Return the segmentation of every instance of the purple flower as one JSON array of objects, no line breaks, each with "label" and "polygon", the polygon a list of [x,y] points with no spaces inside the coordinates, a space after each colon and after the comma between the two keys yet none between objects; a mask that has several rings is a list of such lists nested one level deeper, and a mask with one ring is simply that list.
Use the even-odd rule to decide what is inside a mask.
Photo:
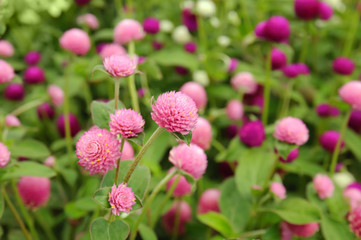
[{"label": "purple flower", "polygon": [[265,139],[265,132],[264,127],[261,121],[257,120],[258,121],[249,122],[243,125],[239,131],[239,136],[241,141],[246,145],[250,147],[254,147],[261,146],[262,144]]},{"label": "purple flower", "polygon": [[333,15],[333,10],[332,8],[328,3],[324,2],[320,2],[319,5],[319,15],[320,19],[321,19],[325,21],[329,20]]},{"label": "purple flower", "polygon": [[143,28],[146,33],[151,34],[155,34],[159,32],[160,28],[160,24],[158,19],[150,17],[151,18],[146,18],[143,22]]},{"label": "purple flower", "polygon": [[41,83],[45,81],[45,76],[44,71],[39,67],[35,66],[31,66],[27,68],[24,73],[24,81],[29,84],[36,84]]},{"label": "purple flower", "polygon": [[352,111],[352,112],[349,119],[348,124],[349,128],[350,128],[356,132],[356,133],[360,133],[361,131],[361,111]]},{"label": "purple flower", "polygon": [[290,163],[294,161],[299,155],[299,152],[298,148],[296,148],[292,150],[288,155],[286,159],[284,159],[281,155],[279,158],[280,161],[284,163]]},{"label": "purple flower", "polygon": [[53,119],[55,114],[55,112],[53,108],[51,107],[49,103],[44,103],[37,107],[37,114],[40,120],[48,118],[49,119]]},{"label": "purple flower", "polygon": [[271,54],[271,58],[272,70],[276,70],[281,69],[287,65],[287,56],[282,51],[277,48],[273,48]]},{"label": "purple flower", "polygon": [[288,65],[282,68],[283,74],[289,78],[294,78],[298,76],[299,74],[299,69],[296,64],[292,64]]},{"label": "purple flower", "polygon": [[345,57],[338,57],[340,58],[336,58],[333,62],[333,68],[334,72],[335,72],[342,75],[351,75],[355,67],[355,64],[349,59]]},{"label": "purple flower", "polygon": [[[79,122],[76,116],[70,113],[69,116],[70,124],[70,128],[71,136],[74,137],[81,129]],[[57,126],[59,134],[64,138],[65,136],[65,122],[64,115],[60,115],[60,116],[57,121]]]},{"label": "purple flower", "polygon": [[322,117],[327,117],[338,116],[340,112],[337,107],[335,107],[325,103],[321,103],[316,107],[316,111],[319,116]]},{"label": "purple flower", "polygon": [[[320,139],[320,143],[323,148],[329,152],[333,153],[336,147],[337,142],[340,136],[340,133],[337,131],[330,130],[332,131],[327,131],[321,135]],[[341,150],[344,146],[344,141],[342,141],[340,147]]]},{"label": "purple flower", "polygon": [[5,87],[4,95],[6,99],[13,101],[20,101],[24,99],[25,94],[25,90],[22,84],[16,83],[12,83],[8,85],[7,85],[6,89]]},{"label": "purple flower", "polygon": [[183,9],[182,12],[182,24],[186,26],[190,32],[193,32],[197,30],[198,28],[197,20],[197,16],[196,15],[192,13],[190,9]]},{"label": "purple flower", "polygon": [[287,41],[290,35],[290,26],[289,21],[285,18],[281,16],[272,16],[267,22],[264,28],[264,34],[267,40],[275,42],[283,42]]},{"label": "purple flower", "polygon": [[35,51],[31,51],[26,54],[25,59],[26,64],[30,65],[34,65],[38,64],[38,63],[41,59],[41,54],[39,52]]},{"label": "purple flower", "polygon": [[310,20],[316,18],[319,12],[319,4],[318,0],[295,0],[294,5],[294,9],[297,16],[301,19],[306,20]]},{"label": "purple flower", "polygon": [[195,42],[189,42],[185,44],[184,47],[185,51],[189,52],[190,53],[195,53],[197,49],[197,46]]},{"label": "purple flower", "polygon": [[229,73],[232,72],[237,68],[238,64],[238,59],[234,58],[231,58],[231,60],[228,67],[228,71]]}]

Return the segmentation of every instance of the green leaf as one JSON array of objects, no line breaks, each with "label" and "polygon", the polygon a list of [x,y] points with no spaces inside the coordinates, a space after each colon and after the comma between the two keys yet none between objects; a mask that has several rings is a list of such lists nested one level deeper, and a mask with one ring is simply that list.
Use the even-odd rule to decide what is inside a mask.
[{"label": "green leaf", "polygon": [[192,71],[196,71],[198,68],[199,62],[196,56],[192,54],[185,52],[183,49],[179,48],[176,48],[172,49],[163,49],[152,54],[147,57],[152,60],[153,60],[159,64],[165,66],[182,66],[187,68],[191,70]]},{"label": "green leaf", "polygon": [[277,240],[281,239],[281,233],[279,224],[275,224],[277,225],[274,225],[267,230],[265,234],[264,234],[262,239],[265,240]]},{"label": "green leaf", "polygon": [[248,148],[247,148],[241,143],[239,138],[237,137],[236,137],[232,139],[228,146],[226,151],[221,153],[217,158],[217,162],[226,161],[233,161],[231,162],[238,160],[242,158],[242,154],[246,152]]},{"label": "green leaf", "polygon": [[138,145],[139,146],[143,146],[144,142],[144,138],[145,136],[144,132],[142,132],[136,137],[126,139],[130,141],[131,141]]},{"label": "green leaf", "polygon": [[102,72],[109,76],[111,76],[105,69],[103,65],[96,65],[92,70],[92,74],[93,76],[95,72],[98,71]]},{"label": "green leaf", "polygon": [[97,190],[94,194],[93,198],[95,202],[104,208],[109,208],[111,207],[108,200],[109,196],[109,194],[111,191],[111,187],[105,187]]},{"label": "green leaf", "polygon": [[[92,101],[91,106],[91,113],[93,121],[99,128],[104,129],[109,129],[110,115],[110,114],[115,112],[115,104],[114,100],[113,100],[106,103],[98,101]],[[124,104],[122,102],[118,101],[118,108],[124,108]]]},{"label": "green leaf", "polygon": [[207,212],[209,213],[199,215],[197,216],[199,220],[199,221],[222,234],[225,237],[231,237],[235,235],[232,229],[232,227],[228,221],[225,216],[221,215],[220,213],[212,212]]},{"label": "green leaf", "polygon": [[321,227],[322,233],[325,239],[328,240],[341,240],[339,239],[346,240],[350,240],[355,239],[355,238],[354,234],[350,231],[349,227],[345,222],[341,222],[328,217],[328,216],[323,215],[322,218],[321,223]]},{"label": "green leaf", "polygon": [[353,131],[349,129],[346,129],[345,136],[345,143],[346,145],[352,152],[357,159],[357,160],[361,161],[361,137]]},{"label": "green leaf", "polygon": [[20,162],[13,166],[9,168],[3,169],[1,169],[0,178],[1,181],[4,181],[10,179],[18,178],[24,176],[44,177],[48,177],[49,178],[55,176],[56,174],[54,170],[42,164],[37,163],[37,162],[26,161],[24,162]]},{"label": "green leaf", "polygon": [[117,219],[110,223],[106,220],[103,218],[96,218],[92,223],[90,228],[91,238],[93,240],[125,240],[129,234],[129,226],[124,221],[120,220]]},{"label": "green leaf", "polygon": [[138,66],[141,71],[146,73],[149,76],[157,80],[161,80],[163,77],[161,70],[157,63],[153,60],[151,59],[147,59],[145,62],[139,65]]},{"label": "green leaf", "polygon": [[113,41],[113,29],[103,29],[96,31],[93,36],[93,40],[96,42],[103,41]]},{"label": "green leaf", "polygon": [[[4,198],[1,191],[0,192],[0,220],[3,215],[4,211]],[[1,238],[1,234],[0,236]]]},{"label": "green leaf", "polygon": [[170,133],[177,139],[177,141],[185,142],[187,145],[191,145],[190,144],[192,137],[192,132],[188,133],[187,135],[183,135],[183,134],[176,132],[172,132],[174,133]]},{"label": "green leaf", "polygon": [[300,158],[295,161],[291,163],[284,163],[286,164],[281,163],[279,164],[281,168],[287,171],[288,172],[290,172],[302,175],[307,175],[311,177],[315,176],[318,173],[325,173],[325,170],[319,164],[306,160]]},{"label": "green leaf", "polygon": [[49,157],[50,153],[48,149],[42,142],[32,139],[26,139],[14,144],[10,147],[11,156],[13,157],[17,157],[21,156],[29,158],[44,158]]},{"label": "green leaf", "polygon": [[178,169],[178,172],[186,178],[187,182],[193,185],[196,181],[192,175],[182,170]]},{"label": "green leaf", "polygon": [[156,240],[158,239],[155,233],[151,228],[144,224],[140,224],[139,229],[140,234],[143,240]]},{"label": "green leaf", "polygon": [[65,215],[70,219],[78,219],[86,215],[88,212],[87,210],[81,209],[76,205],[76,202],[70,202],[65,205]]}]

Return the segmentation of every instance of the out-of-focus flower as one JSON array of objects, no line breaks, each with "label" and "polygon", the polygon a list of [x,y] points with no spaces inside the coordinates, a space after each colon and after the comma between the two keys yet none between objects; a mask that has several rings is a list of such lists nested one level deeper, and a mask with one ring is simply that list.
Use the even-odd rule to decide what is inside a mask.
[{"label": "out-of-focus flower", "polygon": [[333,68],[334,72],[335,72],[342,75],[351,75],[354,70],[355,66],[355,65],[352,60],[349,59],[345,57],[337,57],[333,62]]},{"label": "out-of-focus flower", "polygon": [[54,110],[50,105],[49,103],[43,103],[37,107],[37,114],[40,120],[41,119],[53,119],[55,115],[55,111]]},{"label": "out-of-focus flower", "polygon": [[121,44],[125,44],[134,41],[143,39],[145,35],[142,25],[137,21],[132,19],[124,19],[118,23],[114,30],[114,42]]},{"label": "out-of-focus flower", "polygon": [[146,18],[143,22],[143,28],[146,33],[151,34],[155,34],[159,32],[160,28],[160,23],[158,19],[151,17],[150,18]]},{"label": "out-of-focus flower", "polygon": [[214,15],[215,15],[216,11],[216,5],[212,2],[214,1],[208,0],[201,0],[196,2],[196,10],[199,15],[203,17],[210,17]]},{"label": "out-of-focus flower", "polygon": [[326,21],[330,19],[333,15],[333,10],[332,8],[328,3],[324,2],[320,2],[319,5],[319,15],[322,20]]},{"label": "out-of-focus flower", "polygon": [[193,72],[193,76],[192,76],[194,81],[204,86],[208,86],[209,84],[209,78],[207,72],[203,70],[198,70]]},{"label": "out-of-focus flower", "polygon": [[54,156],[50,156],[46,158],[44,164],[49,167],[53,167],[55,164],[56,159],[55,158]]},{"label": "out-of-focus flower", "polygon": [[276,124],[274,135],[275,138],[283,142],[286,142],[290,144],[302,145],[306,143],[308,140],[309,136],[309,132],[305,124],[300,119],[292,117],[286,117],[282,119]]},{"label": "out-of-focus flower", "polygon": [[359,205],[353,209],[347,216],[347,220],[349,221],[349,226],[351,230],[352,230],[357,237],[361,237],[361,205]]},{"label": "out-of-focus flower", "polygon": [[234,120],[241,120],[244,114],[244,110],[242,102],[241,102],[238,100],[232,100],[228,102],[226,108],[226,113],[229,119]]},{"label": "out-of-focus flower", "polygon": [[160,23],[160,30],[164,32],[170,33],[173,30],[174,26],[172,22],[168,20],[162,20]]},{"label": "out-of-focus flower", "polygon": [[[76,116],[70,113],[69,116],[70,128],[71,136],[74,137],[81,129],[79,122]],[[65,136],[65,119],[63,114],[58,118],[57,123],[57,128],[60,135],[64,138]]]},{"label": "out-of-focus flower", "polygon": [[13,67],[5,61],[0,59],[0,84],[6,83],[11,81],[14,78],[15,74]]},{"label": "out-of-focus flower", "polygon": [[313,19],[317,17],[319,13],[319,7],[320,4],[318,0],[295,0],[294,5],[294,9],[297,16],[301,19],[305,20],[309,20]]},{"label": "out-of-focus flower", "polygon": [[356,110],[361,111],[361,82],[359,81],[350,81],[342,86],[339,90],[339,95],[343,100],[344,101],[352,106],[352,108]]},{"label": "out-of-focus flower", "polygon": [[126,55],[127,53],[125,49],[120,45],[115,43],[111,43],[109,44],[105,44],[99,52],[99,54],[102,58],[104,61],[104,59],[113,55]]},{"label": "out-of-focus flower", "polygon": [[19,119],[15,116],[11,114],[10,114],[6,116],[5,119],[5,125],[8,127],[16,127],[21,126],[21,123]]},{"label": "out-of-focus flower", "polygon": [[271,59],[272,69],[275,70],[281,69],[287,65],[287,58],[286,54],[282,52],[282,51],[277,48],[273,48],[271,54]]},{"label": "out-of-focus flower", "polygon": [[269,18],[266,23],[264,27],[264,35],[267,40],[275,42],[282,42],[287,41],[290,35],[290,26],[289,21],[285,18],[281,16],[274,16],[270,18]]},{"label": "out-of-focus flower", "polygon": [[193,130],[192,135],[191,143],[193,143],[197,145],[203,149],[206,150],[210,148],[210,143],[212,139],[212,128],[210,123],[205,118],[199,117],[198,120],[197,124],[195,129]]},{"label": "out-of-focus flower", "polygon": [[197,46],[195,42],[187,42],[184,46],[185,51],[189,52],[190,53],[195,53],[197,50]]},{"label": "out-of-focus flower", "polygon": [[259,121],[252,121],[244,124],[239,131],[239,135],[241,142],[250,147],[254,147],[261,146],[266,137],[264,127],[261,121],[257,120]]},{"label": "out-of-focus flower", "polygon": [[228,36],[222,35],[218,37],[217,40],[218,44],[223,47],[226,47],[230,45],[231,41],[231,40]]},{"label": "out-of-focus flower", "polygon": [[181,92],[187,95],[192,98],[196,105],[198,109],[203,109],[206,105],[208,100],[207,98],[207,94],[203,86],[200,84],[196,82],[187,82],[180,88],[180,92]]},{"label": "out-of-focus flower", "polygon": [[198,214],[204,214],[209,212],[210,211],[216,212],[220,212],[220,208],[219,204],[221,192],[217,189],[213,188],[211,189],[209,189],[203,192],[199,200],[197,211]]},{"label": "out-of-focus flower", "polygon": [[60,45],[62,48],[71,52],[78,55],[83,55],[87,54],[90,49],[91,45],[90,39],[87,33],[81,29],[73,28],[74,29],[67,30],[62,36],[59,40]]},{"label": "out-of-focus flower", "polygon": [[14,52],[14,49],[12,45],[9,41],[4,40],[0,40],[0,56],[3,57],[9,57],[13,56]]},{"label": "out-of-focus flower", "polygon": [[77,18],[77,24],[82,25],[84,24],[85,25],[90,28],[90,29],[95,30],[99,28],[99,23],[97,17],[94,15],[89,13],[87,14],[82,15]]},{"label": "out-of-focus flower", "polygon": [[178,183],[174,190],[173,195],[175,197],[181,197],[187,195],[191,193],[191,189],[192,187],[190,183],[188,183],[188,182],[184,176],[178,174],[174,176],[167,182],[166,186],[167,192],[171,188],[174,183],[174,182],[178,177],[180,178]]},{"label": "out-of-focus flower", "polygon": [[240,72],[233,76],[231,80],[231,84],[234,89],[239,92],[242,92],[248,94],[252,94],[256,92],[257,91],[257,87],[258,85],[254,78],[253,74],[249,72]]},{"label": "out-of-focus flower", "polygon": [[177,209],[179,209],[179,213],[180,213],[179,217],[178,234],[184,234],[186,229],[186,223],[190,221],[192,217],[192,212],[191,208],[187,202],[183,201],[175,201],[172,206],[171,209],[166,212],[162,219],[162,224],[164,228],[169,234],[173,233],[174,227],[176,220],[177,213]]},{"label": "out-of-focus flower", "polygon": [[286,189],[282,183],[276,182],[272,182],[270,187],[270,191],[277,197],[281,199],[285,199],[286,197]]},{"label": "out-of-focus flower", "polygon": [[236,11],[231,11],[229,12],[228,12],[227,16],[229,23],[230,21],[233,25],[238,26],[240,23],[240,19]]},{"label": "out-of-focus flower", "polygon": [[191,36],[188,30],[185,26],[182,25],[177,27],[173,30],[172,37],[175,42],[179,44],[184,44],[191,41]]},{"label": "out-of-focus flower", "polygon": [[228,68],[227,72],[228,70],[229,73],[234,71],[237,67],[238,63],[238,59],[234,58],[231,58],[229,62]]},{"label": "out-of-focus flower", "polygon": [[321,103],[316,107],[316,111],[319,116],[322,117],[334,117],[339,115],[340,113],[339,109],[338,108],[325,103]]},{"label": "out-of-focus flower", "polygon": [[324,199],[329,198],[333,195],[334,190],[334,186],[332,181],[331,180],[327,175],[317,174],[313,179],[313,181],[314,187],[320,199]]},{"label": "out-of-focus flower", "polygon": [[6,166],[10,160],[10,156],[11,154],[7,147],[7,146],[0,142],[0,168],[2,168]]},{"label": "out-of-focus flower", "polygon": [[[321,135],[320,139],[320,143],[323,148],[329,152],[333,153],[336,147],[338,140],[340,137],[340,133],[337,131],[336,131],[330,130],[332,131],[327,131]],[[344,141],[342,141],[340,147],[341,150],[344,146]]]},{"label": "out-of-focus flower", "polygon": [[288,155],[286,159],[285,159],[281,156],[279,156],[279,160],[284,163],[290,163],[294,161],[299,155],[299,151],[297,147],[296,149],[292,150]]},{"label": "out-of-focus flower", "polygon": [[51,183],[49,178],[41,177],[36,177],[24,176],[26,177],[21,177],[18,183],[18,188],[21,199],[26,206],[31,209],[33,209],[46,205],[50,196],[50,187]]},{"label": "out-of-focus flower", "polygon": [[59,87],[55,85],[50,85],[47,90],[48,93],[54,106],[61,106],[63,104],[64,98],[64,94],[63,90]]},{"label": "out-of-focus flower", "polygon": [[361,111],[352,111],[348,122],[348,127],[355,131],[356,133],[360,133],[361,131]]},{"label": "out-of-focus flower", "polygon": [[299,225],[288,223],[287,222],[288,227],[294,235],[301,237],[305,237],[303,238],[309,237],[315,234],[319,229],[319,224],[315,222],[316,223],[311,223]]},{"label": "out-of-focus flower", "polygon": [[41,83],[45,81],[45,75],[43,69],[37,66],[31,66],[27,68],[24,73],[24,81],[29,84],[36,84]]},{"label": "out-of-focus flower", "polygon": [[41,59],[41,53],[36,51],[31,51],[27,53],[24,59],[26,63],[26,64],[30,65],[34,65],[38,64]]}]

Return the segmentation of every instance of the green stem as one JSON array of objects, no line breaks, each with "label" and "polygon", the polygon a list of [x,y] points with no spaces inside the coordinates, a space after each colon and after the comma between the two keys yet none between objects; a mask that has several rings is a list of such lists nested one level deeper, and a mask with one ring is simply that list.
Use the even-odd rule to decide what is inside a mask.
[{"label": "green stem", "polygon": [[291,82],[288,87],[288,88],[285,93],[285,96],[282,108],[280,117],[283,117],[287,115],[289,108],[291,98],[292,94],[293,87],[294,83],[295,80],[296,82],[296,79],[292,80],[291,81]]},{"label": "green stem", "polygon": [[246,5],[244,0],[240,0],[240,16],[241,16],[243,21],[240,23],[243,24],[244,22],[244,29],[246,30],[246,34],[247,33],[253,29],[252,24],[249,17],[248,12],[246,8]]},{"label": "green stem", "polygon": [[[134,110],[140,113],[140,109],[139,104],[137,92],[135,82],[135,75],[133,74],[128,77],[128,85],[130,96],[131,94],[132,107]],[[128,47],[128,54],[132,59],[135,53],[135,45],[133,41],[130,41]]]},{"label": "green stem", "polygon": [[359,23],[360,16],[360,12],[356,9],[353,16],[351,16],[351,18],[350,25],[351,23],[350,29],[348,32],[342,55],[346,57],[350,54],[352,49],[355,38],[355,37]]},{"label": "green stem", "polygon": [[340,135],[337,142],[335,149],[333,153],[330,168],[330,176],[332,177],[335,171],[335,169],[337,162],[341,146],[342,141],[346,130],[347,128],[348,122],[351,114],[351,110],[349,110],[346,116],[345,116],[343,124],[341,128]]},{"label": "green stem", "polygon": [[69,95],[69,76],[71,69],[71,62],[72,58],[70,55],[67,68],[65,73],[64,80],[64,105],[63,109],[64,117],[65,129],[65,133],[67,152],[69,165],[73,164],[72,163],[71,161],[72,147],[72,141],[70,125],[70,121],[69,114],[70,110]]},{"label": "green stem", "polygon": [[251,237],[258,236],[262,235],[266,233],[267,229],[258,229],[260,230],[249,231],[251,232],[246,232],[241,234],[241,239],[243,238],[247,238]]},{"label": "green stem", "polygon": [[24,235],[27,240],[31,240],[32,238],[29,233],[24,224],[21,218],[16,210],[14,206],[10,200],[6,192],[4,184],[2,186],[2,194],[7,205],[9,206],[10,210],[18,223],[21,229],[24,234]]},{"label": "green stem", "polygon": [[306,25],[306,36],[304,36],[303,41],[302,49],[300,54],[299,61],[299,62],[303,63],[306,59],[308,48],[309,43],[312,38],[311,27],[313,27],[309,24],[313,24],[310,21],[305,23]]},{"label": "green stem", "polygon": [[181,202],[181,199],[179,198],[177,198],[176,201],[177,202],[176,211],[175,219],[172,233],[172,240],[176,240],[177,238],[178,232],[180,221]]},{"label": "green stem", "polygon": [[271,53],[272,47],[270,47],[269,52],[267,56],[266,65],[266,77],[264,87],[265,85],[264,92],[264,107],[262,117],[262,122],[265,127],[267,126],[268,115],[269,109],[270,96],[271,86],[271,81],[270,77],[271,73]]},{"label": "green stem", "polygon": [[145,93],[145,98],[147,103],[150,104],[151,94],[150,89],[148,83],[148,81],[146,73],[144,73],[140,75],[142,87],[146,90]]},{"label": "green stem", "polygon": [[133,162],[125,177],[123,182],[126,183],[128,182],[131,176],[139,162],[141,161],[142,157],[150,146],[156,139],[165,129],[161,127],[158,127],[151,136],[141,149],[136,157]]},{"label": "green stem", "polygon": [[[119,168],[122,155],[121,155],[119,159],[117,161],[116,174],[115,172],[114,184],[116,184],[117,186],[119,173]],[[124,143],[125,145],[125,140],[122,136],[121,141],[121,145],[120,152],[121,154],[123,153]]]},{"label": "green stem", "polygon": [[29,110],[42,104],[47,98],[41,98],[36,100],[35,100],[25,104],[14,110],[11,114],[17,116]]},{"label": "green stem", "polygon": [[197,17],[198,22],[199,30],[198,30],[200,42],[201,47],[202,47],[204,52],[207,52],[207,35],[205,30],[204,21],[202,17],[200,16]]},{"label": "green stem", "polygon": [[276,169],[277,168],[279,155],[275,153],[274,155],[275,157],[274,161],[271,167],[271,170],[268,175],[265,181],[263,186],[263,190],[267,189],[268,184],[270,180],[271,180],[274,173]]},{"label": "green stem", "polygon": [[119,92],[120,84],[120,78],[114,78],[114,94],[115,110],[119,109],[118,108]]},{"label": "green stem", "polygon": [[158,184],[154,189],[152,193],[148,198],[146,202],[140,215],[134,225],[131,231],[130,240],[134,240],[136,237],[137,231],[142,219],[148,210],[152,202],[156,196],[162,188],[176,173],[176,171],[171,171],[173,172],[168,173]]},{"label": "green stem", "polygon": [[218,140],[214,139],[211,141],[211,145],[216,148],[219,152],[223,152],[227,150]]},{"label": "green stem", "polygon": [[43,229],[43,230],[45,233],[47,237],[47,239],[51,240],[55,240],[57,239],[52,230],[48,225],[41,217],[36,214],[36,212],[33,212],[34,219],[36,220]]}]

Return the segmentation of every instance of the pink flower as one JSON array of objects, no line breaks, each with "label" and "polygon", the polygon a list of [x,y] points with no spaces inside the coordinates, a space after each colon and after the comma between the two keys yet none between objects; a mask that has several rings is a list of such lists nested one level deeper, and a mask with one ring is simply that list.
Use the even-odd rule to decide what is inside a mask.
[{"label": "pink flower", "polygon": [[122,212],[129,213],[133,206],[136,202],[136,199],[131,187],[127,187],[127,183],[120,183],[117,188],[116,185],[113,185],[108,199],[110,206],[111,204],[112,212],[113,214],[119,216]]},{"label": "pink flower", "polygon": [[99,23],[97,17],[94,15],[89,13],[87,14],[82,15],[77,18],[77,24],[81,25],[83,24],[89,27],[90,29],[95,30],[99,28]]},{"label": "pink flower", "polygon": [[270,191],[276,196],[281,199],[285,199],[286,197],[286,190],[283,184],[278,182],[272,182],[270,187]]},{"label": "pink flower", "polygon": [[319,229],[319,224],[315,222],[313,223],[311,223],[299,225],[288,223],[287,222],[288,227],[292,232],[293,234],[298,236],[301,237],[309,237],[315,234]]},{"label": "pink flower", "polygon": [[123,149],[121,156],[121,160],[132,160],[134,157],[134,151],[131,145],[128,141],[125,140],[124,146]]},{"label": "pink flower", "polygon": [[185,135],[194,129],[196,125],[198,117],[197,108],[195,102],[188,96],[180,92],[171,91],[164,93],[158,97],[156,102],[152,106],[153,111],[151,114],[152,119],[161,127],[165,127],[168,132],[178,132]]},{"label": "pink flower", "polygon": [[51,168],[52,167],[55,165],[55,161],[56,161],[55,157],[51,155],[52,156],[47,157],[45,160],[44,164],[47,166]]},{"label": "pink flower", "polygon": [[339,90],[339,95],[343,100],[344,101],[352,106],[352,108],[356,110],[361,111],[361,82],[359,81],[350,81],[342,86]]},{"label": "pink flower", "polygon": [[169,154],[169,161],[176,167],[192,175],[196,179],[201,178],[205,172],[207,167],[207,157],[203,149],[194,144],[188,145],[184,143],[172,148]]},{"label": "pink flower", "polygon": [[219,202],[221,193],[218,189],[209,189],[202,193],[198,205],[197,213],[200,214],[204,214],[209,212],[210,211],[216,212],[220,212]]},{"label": "pink flower", "polygon": [[248,94],[252,94],[256,92],[258,87],[257,83],[254,79],[254,75],[248,72],[241,72],[239,73],[238,73],[232,77],[231,82],[232,87],[237,91],[242,92]]},{"label": "pink flower", "polygon": [[351,230],[352,230],[357,237],[361,237],[361,205],[359,205],[353,209],[347,216],[347,220],[349,221],[349,226]]},{"label": "pink flower", "polygon": [[78,55],[85,55],[90,50],[91,44],[90,39],[88,35],[85,31],[76,28],[72,28],[72,29],[66,31],[62,36],[59,41],[60,45],[62,48],[71,52]]},{"label": "pink flower", "polygon": [[353,188],[346,188],[343,193],[344,199],[345,197],[347,201],[350,205],[351,209],[353,209],[357,207],[357,206],[361,204],[361,191],[359,189]]},{"label": "pink flower", "polygon": [[10,160],[10,152],[7,147],[7,146],[0,142],[0,168],[2,168],[6,166]]},{"label": "pink flower", "polygon": [[[340,133],[338,131],[330,130],[331,131],[327,131],[321,135],[320,139],[320,143],[323,148],[331,153],[333,153],[334,152],[338,141],[340,137]],[[345,144],[344,140],[342,140],[340,145],[340,149],[341,151]]]},{"label": "pink flower", "polygon": [[314,177],[313,181],[314,187],[320,199],[324,199],[328,198],[332,196],[334,191],[334,187],[333,183],[329,177],[326,175],[318,174]]},{"label": "pink flower", "polygon": [[114,30],[114,42],[116,42],[120,44],[125,44],[131,42],[129,41],[139,40],[143,39],[145,35],[143,28],[141,24],[135,20],[131,19],[125,19],[121,21],[120,21]]},{"label": "pink flower", "polygon": [[192,98],[196,105],[198,109],[201,109],[205,107],[207,103],[208,99],[207,98],[207,94],[203,86],[200,84],[196,82],[187,82],[180,88],[180,92],[181,92],[187,95]]},{"label": "pink flower", "polygon": [[133,74],[134,74],[137,64],[135,60],[130,58],[126,55],[113,55],[109,57],[108,57],[103,60],[103,63],[105,68],[108,73],[115,77],[127,77]]},{"label": "pink flower", "polygon": [[178,234],[183,234],[185,233],[185,229],[186,223],[190,221],[192,217],[192,212],[191,208],[187,202],[183,201],[175,201],[172,206],[170,210],[167,211],[163,217],[162,222],[162,224],[164,228],[167,232],[171,234],[173,231],[176,218],[177,210],[178,209],[180,209],[180,219],[179,223]]},{"label": "pink flower", "polygon": [[185,177],[178,174],[174,176],[167,182],[166,187],[167,191],[169,191],[173,184],[176,179],[180,176],[179,182],[178,183],[174,190],[173,195],[175,197],[181,197],[187,195],[191,193],[191,184],[189,183],[188,182]]},{"label": "pink flower", "polygon": [[14,49],[11,43],[5,40],[0,40],[0,56],[3,57],[9,57],[13,56],[14,52]]},{"label": "pink flower", "polygon": [[282,119],[276,124],[274,135],[275,138],[281,141],[286,142],[292,144],[301,145],[305,144],[308,140],[309,136],[308,130],[305,124],[300,119],[292,117],[286,117]]},{"label": "pink flower", "polygon": [[64,98],[64,94],[63,90],[59,87],[55,85],[50,85],[47,90],[48,93],[51,99],[52,103],[56,106],[61,106],[63,104]]},{"label": "pink flower", "polygon": [[11,114],[10,114],[6,116],[5,119],[5,125],[8,127],[16,127],[21,126],[21,123],[19,119],[15,116]]},{"label": "pink flower", "polygon": [[113,55],[126,55],[127,53],[125,49],[120,45],[115,43],[111,43],[109,44],[105,44],[105,46],[101,49],[100,53],[99,53],[103,60],[108,57],[109,57]]},{"label": "pink flower", "polygon": [[229,119],[234,120],[241,120],[244,114],[243,103],[238,100],[232,100],[228,102],[226,108],[226,113]]},{"label": "pink flower", "polygon": [[21,177],[18,183],[18,188],[20,196],[22,200],[27,207],[31,209],[34,209],[38,207],[46,205],[47,202],[50,196],[50,187],[51,183],[49,178],[42,177],[38,177],[24,176],[26,177]]},{"label": "pink flower", "polygon": [[282,221],[280,225],[281,235],[281,239],[284,240],[292,240],[293,233],[292,232],[289,228],[287,223],[283,221],[283,223]]},{"label": "pink flower", "polygon": [[110,132],[114,135],[116,135],[121,134],[123,138],[129,138],[138,136],[139,133],[143,132],[145,122],[142,117],[139,113],[131,109],[119,109],[115,111],[115,114],[110,114],[110,123],[109,121]]},{"label": "pink flower", "polygon": [[193,143],[197,145],[203,149],[206,150],[210,148],[210,143],[212,139],[212,128],[209,122],[205,118],[199,117],[198,120],[197,124],[195,128],[192,133],[192,136],[191,143]]},{"label": "pink flower", "polygon": [[104,173],[110,170],[116,166],[116,160],[121,157],[120,150],[120,146],[119,142],[114,135],[105,129],[100,129],[95,127],[84,133],[80,138],[76,144],[76,154],[79,159],[78,164],[86,168],[84,169],[89,171],[89,174]]},{"label": "pink flower", "polygon": [[9,64],[5,61],[0,59],[0,84],[9,82],[14,78],[15,74],[14,70],[10,64]]}]

